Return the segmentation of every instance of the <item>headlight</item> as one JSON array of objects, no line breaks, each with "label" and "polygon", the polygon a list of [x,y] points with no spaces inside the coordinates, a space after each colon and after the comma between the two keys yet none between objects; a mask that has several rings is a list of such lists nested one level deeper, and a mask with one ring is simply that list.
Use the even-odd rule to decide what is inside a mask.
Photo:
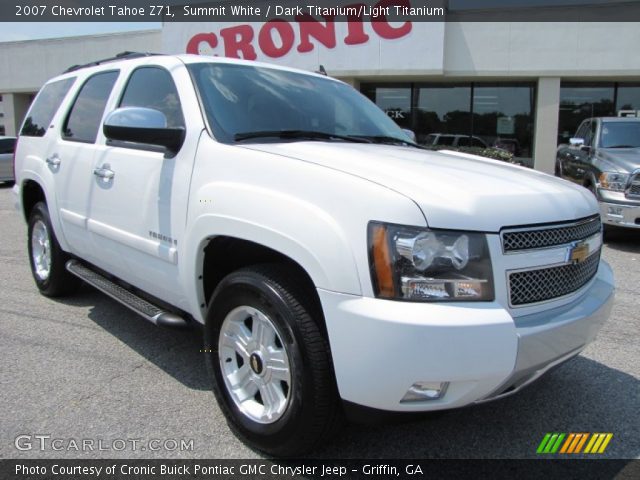
[{"label": "headlight", "polygon": [[429,229],[370,222],[368,230],[369,257],[372,280],[376,297],[414,301],[489,301],[494,299],[494,290],[491,264],[485,235],[479,233]]},{"label": "headlight", "polygon": [[625,191],[629,178],[628,174],[612,172],[602,172],[599,177],[600,188],[608,190],[617,191]]}]

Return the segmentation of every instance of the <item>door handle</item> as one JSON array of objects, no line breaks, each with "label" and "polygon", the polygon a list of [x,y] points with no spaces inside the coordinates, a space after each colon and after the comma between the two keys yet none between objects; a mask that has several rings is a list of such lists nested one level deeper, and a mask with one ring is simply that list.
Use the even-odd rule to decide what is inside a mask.
[{"label": "door handle", "polygon": [[50,157],[46,158],[46,163],[51,166],[54,167],[58,167],[61,163],[61,161],[57,154],[55,154]]},{"label": "door handle", "polygon": [[109,165],[104,165],[103,167],[94,169],[93,172],[94,175],[107,181],[113,179],[115,175],[114,171],[110,170]]}]

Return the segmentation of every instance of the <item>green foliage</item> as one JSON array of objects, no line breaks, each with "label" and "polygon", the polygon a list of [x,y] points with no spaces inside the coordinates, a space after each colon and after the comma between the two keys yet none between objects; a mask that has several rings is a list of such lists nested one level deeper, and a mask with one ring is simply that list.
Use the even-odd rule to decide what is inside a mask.
[{"label": "green foliage", "polygon": [[433,146],[424,146],[424,148],[431,150],[446,150],[457,151],[463,153],[471,154],[515,164],[520,164],[514,158],[513,154],[505,150],[491,147],[486,148],[478,147],[456,147],[444,145],[437,145]]}]

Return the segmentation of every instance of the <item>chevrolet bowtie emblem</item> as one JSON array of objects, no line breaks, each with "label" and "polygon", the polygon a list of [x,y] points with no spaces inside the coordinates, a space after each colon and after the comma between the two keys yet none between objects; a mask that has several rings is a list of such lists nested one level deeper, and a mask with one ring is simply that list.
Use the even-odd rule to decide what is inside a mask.
[{"label": "chevrolet bowtie emblem", "polygon": [[575,242],[570,245],[568,249],[567,260],[568,263],[577,264],[583,262],[589,255],[589,244],[586,242]]}]

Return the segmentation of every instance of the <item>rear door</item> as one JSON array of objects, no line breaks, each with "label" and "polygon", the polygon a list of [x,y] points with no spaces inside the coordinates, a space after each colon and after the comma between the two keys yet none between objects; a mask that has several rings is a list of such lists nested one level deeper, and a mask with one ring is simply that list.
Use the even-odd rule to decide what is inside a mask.
[{"label": "rear door", "polygon": [[56,127],[56,140],[47,158],[47,162],[55,175],[55,189],[61,225],[70,250],[74,253],[92,262],[96,260],[92,255],[87,229],[90,193],[97,186],[92,172],[96,148],[95,144],[105,111],[105,107],[113,91],[113,87],[119,75],[119,70],[110,70],[92,74],[85,79],[60,125]]}]

